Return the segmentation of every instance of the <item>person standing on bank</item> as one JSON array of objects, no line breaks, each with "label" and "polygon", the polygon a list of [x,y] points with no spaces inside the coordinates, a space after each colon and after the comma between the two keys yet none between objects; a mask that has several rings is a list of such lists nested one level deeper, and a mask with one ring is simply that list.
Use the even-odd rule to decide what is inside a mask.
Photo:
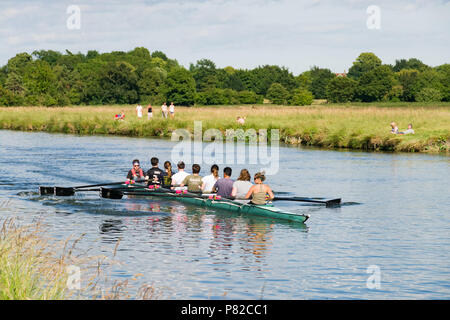
[{"label": "person standing on bank", "polygon": [[170,118],[173,119],[174,117],[175,109],[174,104],[172,101],[169,107]]},{"label": "person standing on bank", "polygon": [[140,119],[141,118],[142,118],[143,113],[143,109],[141,105],[139,103],[136,108],[137,117]]},{"label": "person standing on bank", "polygon": [[162,115],[163,118],[167,118],[168,108],[166,103],[165,101],[161,107]]},{"label": "person standing on bank", "polygon": [[151,120],[153,116],[152,111],[152,106],[149,102],[149,105],[147,107],[147,113],[148,111],[147,116],[148,120]]}]

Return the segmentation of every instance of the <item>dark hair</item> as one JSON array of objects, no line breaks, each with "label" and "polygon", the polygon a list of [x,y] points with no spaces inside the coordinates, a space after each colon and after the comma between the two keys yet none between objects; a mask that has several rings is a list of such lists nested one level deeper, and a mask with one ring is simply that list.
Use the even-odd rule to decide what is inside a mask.
[{"label": "dark hair", "polygon": [[165,169],[167,169],[167,173],[170,178],[172,175],[172,166],[170,161],[165,161],[164,166]]},{"label": "dark hair", "polygon": [[223,171],[225,175],[226,175],[230,177],[231,177],[232,171],[233,170],[229,167],[225,167]]},{"label": "dark hair", "polygon": [[265,181],[265,172],[259,172],[254,175],[254,179],[260,179],[262,182]]},{"label": "dark hair", "polygon": [[211,172],[215,178],[218,178],[218,171],[219,169],[218,165],[215,164],[211,166]]},{"label": "dark hair", "polygon": [[158,165],[159,161],[159,159],[155,157],[151,158],[151,165],[154,166]]},{"label": "dark hair", "polygon": [[139,160],[138,159],[134,159],[132,162],[133,166],[135,163],[140,164]]},{"label": "dark hair", "polygon": [[247,169],[242,169],[240,172],[240,174],[237,180],[244,181],[250,181],[251,177],[250,178],[250,174]]},{"label": "dark hair", "polygon": [[196,174],[200,172],[200,165],[196,164],[193,164],[192,166],[192,170],[194,174]]},{"label": "dark hair", "polygon": [[177,165],[178,168],[180,169],[184,169],[185,167],[185,163],[183,161],[179,161]]}]

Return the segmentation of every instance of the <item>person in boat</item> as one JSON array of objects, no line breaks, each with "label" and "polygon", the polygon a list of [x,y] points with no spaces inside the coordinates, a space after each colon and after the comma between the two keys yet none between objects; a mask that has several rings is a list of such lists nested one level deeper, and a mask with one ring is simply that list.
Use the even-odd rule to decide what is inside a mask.
[{"label": "person in boat", "polygon": [[172,186],[175,187],[180,186],[184,180],[189,174],[184,171],[185,167],[185,163],[182,161],[181,161],[177,163],[178,172],[172,176]]},{"label": "person in boat", "polygon": [[165,161],[164,165],[164,169],[166,174],[164,176],[164,181],[163,186],[167,188],[170,188],[172,179],[172,166],[170,161]]},{"label": "person in boat", "polygon": [[132,163],[133,167],[132,168],[128,173],[127,176],[128,181],[135,180],[133,181],[140,180],[144,180],[145,178],[144,172],[142,168],[140,167],[140,163],[138,159],[134,159]]},{"label": "person in boat", "polygon": [[235,182],[234,180],[232,191],[230,195],[236,199],[245,199],[245,197],[249,190],[249,189],[254,185],[250,182],[251,178],[250,174],[247,169],[242,169],[238,178]]},{"label": "person in boat", "polygon": [[214,164],[215,165],[212,165],[210,170],[211,174],[202,178],[202,188],[201,188],[203,193],[211,193],[214,185],[218,180],[220,178],[218,173],[219,169],[218,165]]},{"label": "person in boat", "polygon": [[213,187],[213,192],[216,192],[218,196],[220,196],[224,198],[230,198],[233,187],[233,182],[234,182],[231,178],[232,173],[232,169],[230,167],[226,167],[225,169],[224,167],[223,173],[224,177],[217,180]]},{"label": "person in boat", "polygon": [[159,159],[155,157],[153,157],[152,159],[151,157],[151,162],[152,168],[147,171],[145,179],[148,180],[148,184],[158,185],[162,185],[164,181],[165,172],[158,167],[159,163]]},{"label": "person in boat", "polygon": [[[254,204],[259,205],[265,205],[267,200],[271,200],[275,197],[271,189],[268,185],[262,183],[265,181],[265,176],[264,172],[259,172],[254,175],[254,179],[255,185],[252,186],[247,193],[245,197],[245,199],[250,199],[251,197],[251,203]],[[267,194],[269,199],[266,199]]]},{"label": "person in boat", "polygon": [[188,192],[195,193],[201,193],[202,182],[202,178],[199,174],[200,170],[200,165],[196,164],[192,164],[192,175],[188,175],[183,181],[180,186],[181,187],[187,186],[187,188]]}]

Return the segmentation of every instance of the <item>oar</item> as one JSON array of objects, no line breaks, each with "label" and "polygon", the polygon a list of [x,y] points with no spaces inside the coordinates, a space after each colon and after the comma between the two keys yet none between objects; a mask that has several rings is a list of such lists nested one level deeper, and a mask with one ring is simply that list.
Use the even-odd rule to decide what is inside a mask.
[{"label": "oar", "polygon": [[[111,182],[96,184],[79,186],[71,187],[49,187],[41,186],[39,187],[39,191],[40,195],[44,195],[53,194],[59,196],[70,196],[74,195],[75,191],[79,190],[79,189],[95,187],[108,186],[124,184],[124,180],[119,182]],[[136,183],[141,182],[145,182],[145,180],[137,180]]]},{"label": "oar", "polygon": [[278,201],[276,200],[283,201],[293,201],[306,202],[315,203],[326,204],[327,207],[336,206],[340,205],[341,201],[341,198],[338,198],[330,200],[318,200],[311,198],[291,197],[276,197],[271,201]]}]

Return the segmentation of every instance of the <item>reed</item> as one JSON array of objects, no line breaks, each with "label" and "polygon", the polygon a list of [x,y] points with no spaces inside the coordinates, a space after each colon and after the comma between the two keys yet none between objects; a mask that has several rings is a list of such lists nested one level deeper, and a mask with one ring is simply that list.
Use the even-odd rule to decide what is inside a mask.
[{"label": "reed", "polygon": [[[48,237],[47,229],[40,221],[27,225],[18,225],[14,219],[5,219],[0,222],[0,300],[54,300],[77,299],[99,299],[103,300],[120,299],[159,299],[163,293],[152,285],[143,285],[137,289],[129,286],[137,278],[138,274],[131,279],[112,283],[105,271],[108,267],[118,262],[109,257],[88,255],[87,252],[80,252],[76,246],[83,236],[73,240],[69,239],[62,241],[57,241]],[[78,289],[73,287],[74,283],[70,281],[71,269],[74,265],[80,269],[81,278]],[[112,254],[114,258],[118,244]],[[129,292],[137,292],[133,294]]]},{"label": "reed", "polygon": [[[284,143],[306,145],[327,148],[345,148],[367,150],[400,151],[409,152],[450,152],[450,103],[381,103],[373,104],[322,104],[303,107],[264,105],[245,106],[177,107],[175,119],[162,119],[159,109],[154,107],[154,115],[152,120],[147,120],[146,113],[141,120],[137,118],[134,110],[135,106],[88,106],[66,107],[18,107],[0,108],[0,128],[14,130],[55,132],[86,135],[108,134],[141,137],[170,137],[173,130],[180,128],[188,129],[192,132],[194,128],[194,121],[202,121],[203,130],[214,128],[224,132],[228,129],[280,129],[280,138]],[[391,135],[389,123],[396,122],[401,130],[406,128],[411,122],[416,133],[412,135]],[[124,109],[127,115],[124,121],[114,121],[114,115]],[[241,126],[236,123],[236,116],[246,117],[245,125]]]}]

